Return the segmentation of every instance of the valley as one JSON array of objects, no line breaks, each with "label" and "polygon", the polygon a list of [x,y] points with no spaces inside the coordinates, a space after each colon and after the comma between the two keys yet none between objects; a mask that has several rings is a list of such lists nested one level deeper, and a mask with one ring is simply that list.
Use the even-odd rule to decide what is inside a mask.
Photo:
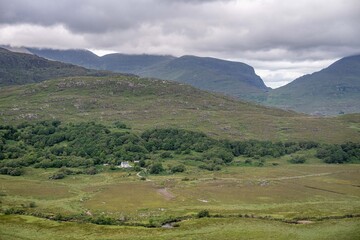
[{"label": "valley", "polygon": [[[258,239],[355,239],[360,233],[360,174],[360,113],[347,114],[331,117],[312,116],[297,112],[269,107],[206,91],[181,83],[126,74],[90,70],[25,54],[12,56],[10,52],[4,52],[15,59],[13,64],[3,65],[0,95],[0,239],[55,239],[61,236],[66,239],[225,239],[253,238]],[[39,70],[36,78],[29,78],[35,69]]]}]

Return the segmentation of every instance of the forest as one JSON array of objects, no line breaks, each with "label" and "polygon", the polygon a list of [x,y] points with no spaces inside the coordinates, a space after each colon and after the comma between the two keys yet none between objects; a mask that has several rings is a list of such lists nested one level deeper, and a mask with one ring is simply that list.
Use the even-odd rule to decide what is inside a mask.
[{"label": "forest", "polygon": [[[165,171],[162,163],[169,159],[173,159],[175,155],[188,156],[192,160],[201,161],[199,168],[213,171],[220,170],[223,165],[231,164],[234,158],[241,156],[249,158],[246,162],[250,163],[253,159],[269,156],[276,158],[303,150],[315,149],[317,158],[321,159],[324,163],[335,164],[360,162],[360,144],[351,142],[340,144],[322,144],[311,141],[289,142],[277,142],[252,140],[236,141],[212,139],[203,133],[174,128],[156,129],[150,129],[138,135],[119,120],[111,126],[107,126],[93,122],[73,123],[64,124],[57,120],[32,123],[23,123],[16,126],[0,125],[0,173],[19,177],[23,172],[23,167],[46,168],[79,168],[83,169],[76,172],[62,169],[58,175],[53,176],[54,179],[61,178],[67,175],[83,173],[88,174],[97,174],[96,165],[104,165],[117,166],[123,161],[136,162],[135,170],[146,168],[152,174],[158,174]],[[169,169],[169,173],[182,172],[186,170],[185,165],[179,164]],[[294,157],[289,161],[296,164],[303,163],[307,160],[300,157]],[[259,161],[258,166],[262,166],[263,162]]]}]

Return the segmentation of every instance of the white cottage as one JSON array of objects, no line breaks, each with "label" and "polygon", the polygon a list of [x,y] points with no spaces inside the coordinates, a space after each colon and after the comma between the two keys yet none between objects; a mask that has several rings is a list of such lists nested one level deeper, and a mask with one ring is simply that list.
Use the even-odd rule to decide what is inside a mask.
[{"label": "white cottage", "polygon": [[128,163],[130,162],[125,161],[123,162],[121,162],[120,167],[121,168],[131,168],[132,166]]}]

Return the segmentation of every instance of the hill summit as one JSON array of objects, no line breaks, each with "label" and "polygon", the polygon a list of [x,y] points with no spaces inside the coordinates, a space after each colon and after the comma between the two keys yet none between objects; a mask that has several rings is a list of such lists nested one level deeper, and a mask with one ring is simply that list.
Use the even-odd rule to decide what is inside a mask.
[{"label": "hill summit", "polygon": [[40,82],[48,79],[62,77],[77,76],[81,75],[86,76],[98,76],[113,75],[109,72],[92,70],[70,64],[55,61],[51,61],[47,59],[30,54],[18,52],[13,52],[3,48],[0,48],[0,86],[16,85]]}]

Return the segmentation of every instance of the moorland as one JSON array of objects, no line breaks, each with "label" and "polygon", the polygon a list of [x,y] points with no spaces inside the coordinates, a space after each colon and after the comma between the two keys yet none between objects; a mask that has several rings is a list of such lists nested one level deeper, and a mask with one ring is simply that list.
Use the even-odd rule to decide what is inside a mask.
[{"label": "moorland", "polygon": [[0,92],[0,223],[0,239],[135,239],[356,239],[360,234],[360,174],[360,118],[359,114],[347,114],[334,117],[319,117],[264,106],[201,90],[179,83],[127,75],[105,73],[107,76],[56,76],[46,81],[1,87]]}]

